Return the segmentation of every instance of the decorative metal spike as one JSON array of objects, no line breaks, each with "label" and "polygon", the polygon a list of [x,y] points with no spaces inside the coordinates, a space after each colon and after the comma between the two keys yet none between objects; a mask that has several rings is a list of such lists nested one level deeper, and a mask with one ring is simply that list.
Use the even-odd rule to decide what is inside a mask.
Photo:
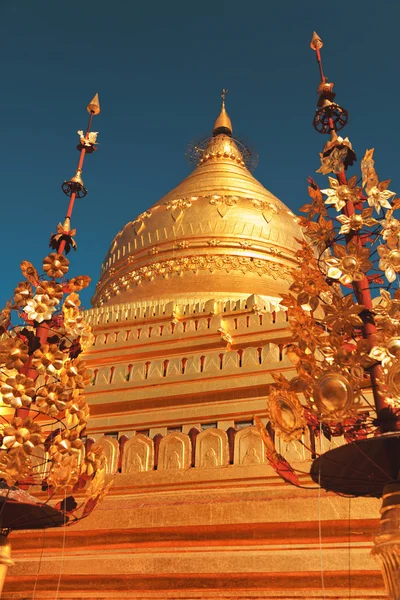
[{"label": "decorative metal spike", "polygon": [[321,39],[315,31],[314,30],[313,35],[310,44],[311,49],[315,50],[319,49],[323,47],[323,43]]},{"label": "decorative metal spike", "polygon": [[92,100],[90,102],[87,106],[87,110],[90,114],[94,115],[98,115],[100,112],[100,106],[98,93],[96,93]]}]

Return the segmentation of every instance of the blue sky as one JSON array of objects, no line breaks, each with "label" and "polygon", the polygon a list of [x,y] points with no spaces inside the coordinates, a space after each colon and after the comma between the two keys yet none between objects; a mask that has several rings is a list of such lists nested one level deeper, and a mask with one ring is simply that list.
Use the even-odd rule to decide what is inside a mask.
[{"label": "blue sky", "polygon": [[[398,29],[400,5],[397,1],[354,0],[338,5],[305,0],[191,1],[171,0],[142,3],[126,0],[69,1],[39,0],[2,0],[0,4],[0,43],[2,83],[0,98],[0,133],[2,230],[0,238],[1,276],[0,304],[6,302],[20,278],[19,263],[25,258],[40,267],[51,234],[64,215],[67,201],[59,186],[74,174],[78,157],[76,131],[87,125],[86,103],[99,91],[102,111],[96,119],[94,129],[99,131],[99,151],[86,159],[83,178],[90,193],[76,205],[72,224],[78,228],[78,251],[72,255],[71,274],[89,274],[96,282],[103,257],[118,230],[174,187],[190,171],[183,156],[187,143],[194,137],[208,134],[219,110],[220,88],[228,88],[227,108],[236,131],[250,139],[261,157],[255,176],[295,212],[307,199],[306,178],[319,167],[318,154],[326,138],[314,132],[311,124],[315,108],[318,71],[309,43],[314,28],[325,41],[323,53],[325,72],[334,83],[338,102],[349,111],[349,124],[343,133],[349,136],[360,160],[366,148],[375,147],[376,166],[381,179],[392,177],[392,189],[400,192],[399,107],[400,87]],[[87,307],[95,285],[83,298]]]}]

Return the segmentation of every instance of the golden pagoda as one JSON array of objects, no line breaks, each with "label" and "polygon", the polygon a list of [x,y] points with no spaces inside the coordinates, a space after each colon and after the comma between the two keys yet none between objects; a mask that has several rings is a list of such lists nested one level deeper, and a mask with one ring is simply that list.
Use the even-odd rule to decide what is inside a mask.
[{"label": "golden pagoda", "polygon": [[342,498],[316,488],[308,474],[313,455],[341,442],[304,435],[301,441],[284,442],[275,437],[276,450],[301,472],[301,488],[286,484],[269,464],[254,418],[259,417],[273,436],[266,398],[275,373],[296,374],[283,349],[290,339],[286,310],[280,307],[280,295],[287,292],[301,230],[292,211],[251,175],[239,142],[235,139],[224,101],[209,142],[200,150],[198,167],[174,189],[123,228],[113,240],[102,266],[91,309],[85,315],[95,332],[95,344],[85,355],[94,376],[85,393],[91,408],[89,438],[104,446],[110,476],[115,473],[111,491],[96,512],[71,530],[38,532],[34,540],[21,533],[13,534],[14,567],[10,569],[3,598],[169,599],[173,600],[291,598],[384,598],[382,577],[369,551],[378,523],[379,500]]}]

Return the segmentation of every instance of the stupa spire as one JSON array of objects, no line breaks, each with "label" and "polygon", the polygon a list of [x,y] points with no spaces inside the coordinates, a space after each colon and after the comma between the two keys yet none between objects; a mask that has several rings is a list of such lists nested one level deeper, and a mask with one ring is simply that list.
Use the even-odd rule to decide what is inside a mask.
[{"label": "stupa spire", "polygon": [[223,89],[221,94],[222,102],[221,110],[219,115],[214,125],[213,134],[215,136],[222,133],[223,134],[231,136],[232,134],[232,124],[230,119],[226,111],[225,105],[225,101],[226,95],[228,91],[227,89]]}]

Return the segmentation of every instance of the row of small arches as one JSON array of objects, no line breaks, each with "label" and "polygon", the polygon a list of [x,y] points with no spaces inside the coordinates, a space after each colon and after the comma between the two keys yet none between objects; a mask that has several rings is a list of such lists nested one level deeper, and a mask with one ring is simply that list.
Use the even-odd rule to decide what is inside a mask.
[{"label": "row of small arches", "polygon": [[226,431],[215,428],[211,428],[201,431],[194,427],[187,434],[176,431],[169,433],[165,436],[158,434],[152,439],[147,435],[139,433],[129,438],[122,436],[118,440],[110,436],[103,436],[95,442],[102,445],[107,459],[107,469],[109,473],[121,472],[126,473],[151,471],[182,470],[192,468],[204,468],[225,467],[230,464],[241,465],[265,464],[266,460],[264,444],[256,427],[251,426],[238,430],[232,427]]}]

